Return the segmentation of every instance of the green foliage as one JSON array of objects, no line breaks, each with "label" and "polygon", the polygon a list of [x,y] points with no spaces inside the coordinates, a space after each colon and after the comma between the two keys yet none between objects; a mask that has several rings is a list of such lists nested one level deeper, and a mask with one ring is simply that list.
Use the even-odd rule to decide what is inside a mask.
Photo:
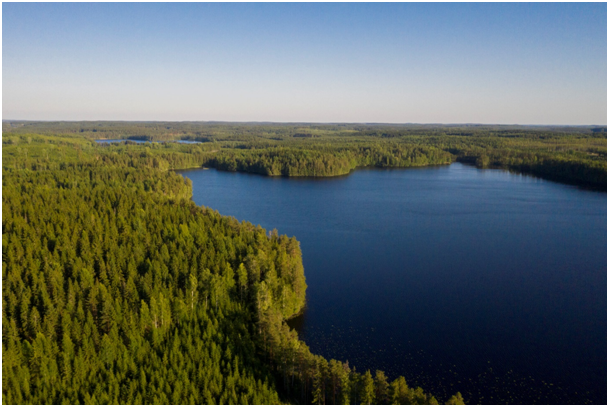
[{"label": "green foliage", "polygon": [[[270,268],[283,270],[285,275],[276,275],[274,284],[281,284],[294,309],[296,301],[303,303],[305,286],[302,270],[293,266],[301,263],[297,241],[281,236],[266,237],[265,231],[197,206],[189,200],[190,190],[182,177],[172,173],[149,170],[83,164],[77,168],[68,165],[64,170],[34,171],[5,171],[3,177],[3,398],[6,403],[58,404],[63,403],[280,403],[272,373],[257,356],[253,313],[246,301],[240,301],[235,286],[233,269],[243,263],[248,255],[258,258],[263,252],[265,261],[257,278],[266,279]],[[293,289],[297,284],[302,296],[298,299]],[[206,304],[200,300],[207,295],[213,300]],[[300,279],[288,274],[301,272]]]},{"label": "green foliage", "polygon": [[[561,128],[489,126],[432,126],[304,125],[189,123],[61,123],[3,122],[2,252],[3,256],[3,399],[7,404],[87,403],[258,404],[286,402],[325,404],[437,404],[437,400],[418,387],[410,388],[402,376],[389,383],[383,372],[359,374],[348,364],[314,355],[284,321],[303,309],[306,287],[299,242],[196,206],[191,200],[191,182],[167,170],[204,166],[276,176],[333,176],[346,174],[358,167],[406,167],[443,164],[456,160],[487,168],[504,168],[553,180],[606,190],[606,128]],[[94,138],[127,138],[150,141],[199,140],[200,144],[142,143],[95,144]],[[448,399],[449,404],[463,404],[460,393]]]},{"label": "green foliage", "polygon": [[[387,402],[396,398],[381,371],[372,384],[344,363],[314,355],[284,321],[299,312],[304,305],[306,288],[299,241],[225,216],[193,204],[191,182],[164,168],[175,163],[170,157],[198,157],[192,146],[156,146],[152,149],[178,150],[167,155],[142,152],[148,146],[97,146],[77,137],[33,136],[27,143],[28,158],[10,157],[4,163],[2,186],[3,324],[3,401],[8,404],[277,404],[281,402],[349,404],[361,402],[360,389],[366,389],[373,401]],[[434,400],[418,389],[411,395],[407,398],[414,403],[428,403]],[[35,155],[56,141],[65,149],[43,156]],[[14,152],[15,144],[6,143],[3,148]]]},{"label": "green foliage", "polygon": [[[225,217],[193,203],[190,181],[166,170],[204,166],[276,176],[333,176],[346,174],[358,167],[406,167],[443,164],[456,160],[487,168],[504,168],[549,179],[606,190],[606,128],[574,127],[570,128],[486,126],[348,125],[177,123],[61,123],[3,122],[3,193],[2,197],[3,311],[3,400],[8,404],[86,403],[165,404],[259,404],[287,402],[325,404],[437,404],[437,400],[418,387],[410,388],[402,376],[389,383],[383,372],[361,374],[347,364],[313,354],[284,321],[303,309],[306,287],[299,243],[294,239]],[[199,144],[125,142],[101,145],[92,141],[100,137],[151,141],[198,140]],[[458,392],[447,403],[464,404]]]},{"label": "green foliage", "polygon": [[375,388],[375,399],[377,402],[377,404],[389,404],[389,387],[386,376],[385,376],[384,372],[377,370],[375,376],[374,382]]},{"label": "green foliage", "polygon": [[373,379],[371,374],[369,370],[363,375],[362,381],[361,392],[361,397],[360,395],[362,405],[371,405],[375,399],[375,388]]},{"label": "green foliage", "polygon": [[[145,122],[3,122],[3,168],[53,169],[61,163],[82,161],[86,157],[102,160],[107,164],[147,167],[163,170],[207,166],[229,171],[242,171],[271,176],[299,176],[322,177],[344,175],[358,167],[406,167],[447,164],[455,160],[476,165],[481,168],[503,168],[556,181],[606,190],[607,146],[606,127],[578,126],[567,127],[537,126],[488,126],[480,125],[458,126],[426,125],[296,124],[260,124]],[[118,144],[97,145],[91,141],[100,138],[126,140]],[[200,141],[196,144],[168,143],[176,140]],[[137,145],[131,140],[148,141]]]},{"label": "green foliage", "polygon": [[280,147],[263,149],[221,151],[205,164],[221,170],[251,172],[271,176],[297,176],[320,177],[343,175],[347,174],[357,167],[408,167],[450,163],[452,157],[449,153],[438,150],[432,147],[413,147],[392,143],[387,143],[381,147],[376,146],[366,147],[338,147],[312,144],[305,149]]},{"label": "green foliage", "polygon": [[460,392],[459,392],[455,395],[451,396],[451,397],[447,402],[446,404],[449,405],[463,405],[465,404],[462,396]]}]

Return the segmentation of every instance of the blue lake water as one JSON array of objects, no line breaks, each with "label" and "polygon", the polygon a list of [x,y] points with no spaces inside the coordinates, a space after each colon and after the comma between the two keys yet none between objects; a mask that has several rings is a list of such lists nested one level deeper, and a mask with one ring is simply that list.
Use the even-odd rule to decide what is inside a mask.
[{"label": "blue lake water", "polygon": [[345,177],[320,179],[274,178],[248,174],[201,170],[178,171],[193,181],[193,201],[229,215],[299,239],[308,287],[306,313],[290,322],[313,352],[332,359],[347,360],[360,371],[383,369],[391,379],[403,374],[411,386],[419,385],[444,401],[449,395],[461,390],[466,402],[488,404],[514,403],[607,404],[607,195],[499,170],[482,170],[456,163],[448,166],[392,170],[360,169]]}]

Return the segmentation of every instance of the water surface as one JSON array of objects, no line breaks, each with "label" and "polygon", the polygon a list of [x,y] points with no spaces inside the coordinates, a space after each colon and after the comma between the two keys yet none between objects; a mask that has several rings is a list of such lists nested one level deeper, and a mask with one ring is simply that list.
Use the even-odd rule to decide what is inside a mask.
[{"label": "water surface", "polygon": [[468,403],[606,403],[607,364],[607,209],[606,193],[600,193],[497,170],[481,170],[457,163],[447,166],[400,170],[361,169],[345,177],[320,179],[274,178],[248,174],[198,170],[179,171],[193,181],[194,201],[228,215],[295,237],[300,241],[308,287],[306,313],[291,322],[313,352],[329,358],[347,360],[360,371],[381,369],[392,379],[403,374],[411,385],[419,385],[442,400],[460,390]]}]

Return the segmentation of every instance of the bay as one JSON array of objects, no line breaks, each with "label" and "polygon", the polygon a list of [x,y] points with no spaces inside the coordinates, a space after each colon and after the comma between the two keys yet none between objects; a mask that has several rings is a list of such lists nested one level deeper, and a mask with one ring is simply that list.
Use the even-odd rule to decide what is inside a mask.
[{"label": "bay", "polygon": [[315,354],[346,361],[361,371],[381,369],[392,379],[403,374],[411,386],[420,386],[443,400],[460,390],[468,403],[489,403],[606,404],[607,380],[607,195],[499,170],[481,170],[457,163],[448,166],[389,170],[359,169],[345,177],[316,179],[298,178],[275,178],[210,170],[177,171],[193,181],[193,200],[220,212],[296,238],[301,242],[307,285],[307,307],[303,315],[289,322]]}]

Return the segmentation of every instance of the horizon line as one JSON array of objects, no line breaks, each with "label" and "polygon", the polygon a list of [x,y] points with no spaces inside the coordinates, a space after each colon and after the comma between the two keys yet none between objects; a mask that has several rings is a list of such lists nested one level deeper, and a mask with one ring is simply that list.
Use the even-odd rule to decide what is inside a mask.
[{"label": "horizon line", "polygon": [[415,122],[338,122],[292,121],[234,121],[212,120],[123,120],[101,119],[68,120],[58,119],[49,120],[27,119],[2,119],[2,122],[31,122],[50,123],[65,122],[69,123],[100,122],[143,123],[208,123],[231,124],[277,124],[281,125],[296,124],[344,125],[410,125],[433,126],[520,126],[541,127],[545,126],[560,127],[607,127],[607,124],[533,124],[501,123],[457,122],[448,123],[434,122],[429,123]]}]

